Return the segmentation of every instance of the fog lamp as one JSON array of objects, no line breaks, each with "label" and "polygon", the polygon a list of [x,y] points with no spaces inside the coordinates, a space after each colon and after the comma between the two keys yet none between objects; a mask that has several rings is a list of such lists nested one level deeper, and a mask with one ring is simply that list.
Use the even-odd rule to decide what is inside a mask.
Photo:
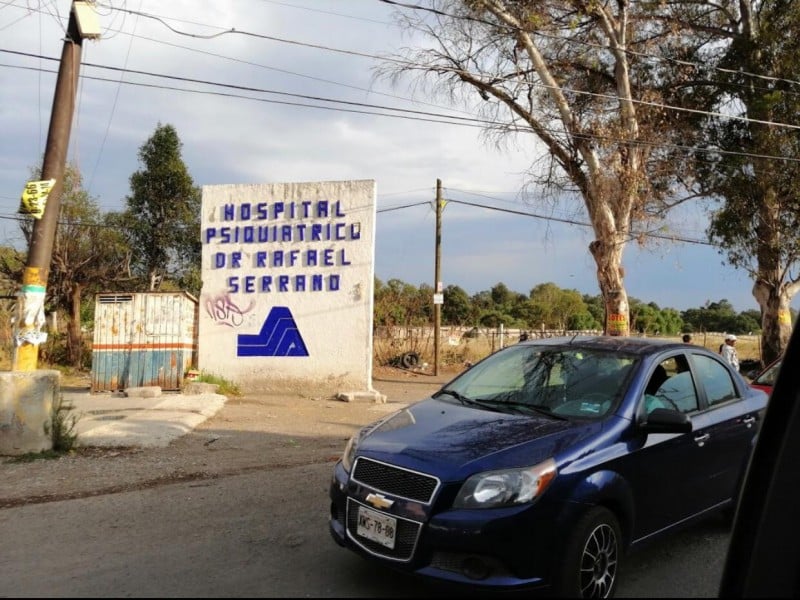
[{"label": "fog lamp", "polygon": [[476,556],[471,556],[464,559],[461,564],[462,573],[468,578],[476,580],[482,580],[487,578],[491,573],[491,568],[489,564],[480,557]]}]

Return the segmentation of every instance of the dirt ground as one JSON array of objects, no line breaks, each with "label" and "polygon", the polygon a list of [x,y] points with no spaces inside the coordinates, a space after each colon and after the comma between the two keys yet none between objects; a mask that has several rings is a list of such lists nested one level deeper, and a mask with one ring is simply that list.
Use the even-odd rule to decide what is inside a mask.
[{"label": "dirt ground", "polygon": [[107,494],[152,487],[182,481],[207,480],[259,470],[270,470],[337,460],[348,438],[361,427],[408,404],[423,399],[457,374],[455,370],[441,371],[439,375],[380,366],[373,372],[373,388],[388,398],[385,405],[363,400],[352,402],[303,396],[269,395],[229,397],[222,409],[191,432],[174,441],[165,448],[104,448],[80,447],[75,452],[52,459],[23,460],[18,457],[0,457],[0,508]]}]

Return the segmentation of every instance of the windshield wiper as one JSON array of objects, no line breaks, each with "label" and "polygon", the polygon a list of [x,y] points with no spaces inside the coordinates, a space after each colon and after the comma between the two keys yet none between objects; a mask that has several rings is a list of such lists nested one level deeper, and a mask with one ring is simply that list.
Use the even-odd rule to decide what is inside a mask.
[{"label": "windshield wiper", "polygon": [[500,413],[502,405],[507,404],[507,403],[489,400],[480,400],[471,398],[451,389],[443,389],[433,395],[434,399],[444,394],[450,395],[460,401],[463,405],[472,406],[479,406],[485,409]]},{"label": "windshield wiper", "polygon": [[437,398],[444,394],[450,395],[460,401],[463,405],[477,404],[477,402],[471,398],[467,397],[456,391],[451,389],[442,389],[432,395],[433,398]]},{"label": "windshield wiper", "polygon": [[529,403],[508,400],[492,399],[478,399],[473,401],[487,408],[497,408],[504,406],[515,409],[520,412],[531,411],[551,417],[558,420],[567,420],[567,418],[561,415],[554,414],[548,409],[542,406],[533,405]]}]

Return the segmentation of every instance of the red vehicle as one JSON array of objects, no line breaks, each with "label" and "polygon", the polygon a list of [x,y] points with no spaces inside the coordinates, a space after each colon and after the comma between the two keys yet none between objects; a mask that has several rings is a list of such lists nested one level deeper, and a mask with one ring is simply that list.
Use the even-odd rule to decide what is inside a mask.
[{"label": "red vehicle", "polygon": [[771,394],[782,361],[782,357],[778,357],[764,369],[754,377],[750,383],[751,387],[765,391],[767,394]]}]

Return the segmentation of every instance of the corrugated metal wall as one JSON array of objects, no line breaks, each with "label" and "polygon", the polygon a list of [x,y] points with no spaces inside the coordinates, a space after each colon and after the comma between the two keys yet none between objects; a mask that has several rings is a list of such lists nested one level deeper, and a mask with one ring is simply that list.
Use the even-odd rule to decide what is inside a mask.
[{"label": "corrugated metal wall", "polygon": [[196,363],[197,341],[197,300],[185,292],[152,292],[142,293],[97,294],[95,304],[95,322],[93,343],[91,391],[113,391],[142,386],[159,386],[165,390],[181,389],[185,373]]}]

